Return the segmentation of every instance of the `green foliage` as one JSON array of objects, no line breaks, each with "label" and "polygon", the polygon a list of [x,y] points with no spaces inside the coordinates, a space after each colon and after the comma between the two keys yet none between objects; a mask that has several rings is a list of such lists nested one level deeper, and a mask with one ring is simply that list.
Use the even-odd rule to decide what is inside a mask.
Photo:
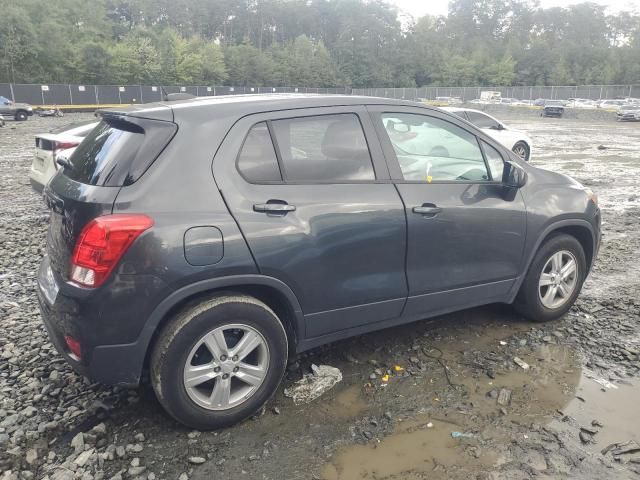
[{"label": "green foliage", "polygon": [[451,0],[447,17],[425,16],[416,20],[400,15],[395,6],[383,0],[131,0],[0,0],[0,82],[32,83],[75,82],[80,83],[214,85],[226,83],[241,86],[301,86],[406,87],[428,85],[478,85],[640,83],[640,14],[627,12],[609,15],[596,3],[583,3],[564,8],[541,9],[535,0]]}]

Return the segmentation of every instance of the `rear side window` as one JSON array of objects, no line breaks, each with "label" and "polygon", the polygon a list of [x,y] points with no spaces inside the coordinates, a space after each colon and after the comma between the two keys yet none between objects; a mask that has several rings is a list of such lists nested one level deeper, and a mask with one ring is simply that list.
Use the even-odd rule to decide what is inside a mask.
[{"label": "rear side window", "polygon": [[467,116],[470,122],[479,128],[483,128],[500,129],[500,124],[496,121],[488,116],[478,112],[467,111]]},{"label": "rear side window", "polygon": [[238,157],[238,169],[246,180],[252,183],[273,182],[282,180],[282,178],[273,144],[266,123],[262,122],[252,127],[247,136]]},{"label": "rear side window", "polygon": [[287,182],[320,183],[375,180],[375,176],[370,154],[360,122],[356,114],[338,114],[277,120],[272,122],[273,130],[280,153]]},{"label": "rear side window", "polygon": [[66,168],[63,173],[69,178],[81,183],[100,186],[117,186],[130,185],[139,179],[167,145],[177,130],[177,126],[173,123],[135,118],[111,118],[105,117],[84,139],[70,157],[71,168]]}]

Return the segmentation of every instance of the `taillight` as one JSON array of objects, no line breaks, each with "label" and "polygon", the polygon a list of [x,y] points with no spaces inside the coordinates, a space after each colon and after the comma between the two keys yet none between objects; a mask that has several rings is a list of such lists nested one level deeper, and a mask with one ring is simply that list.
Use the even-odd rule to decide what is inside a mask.
[{"label": "taillight", "polygon": [[53,143],[53,150],[56,151],[63,150],[76,147],[79,145],[79,142],[62,142],[56,141],[54,142]]},{"label": "taillight", "polygon": [[69,349],[75,360],[79,361],[81,359],[82,355],[80,342],[73,337],[67,335],[64,337],[66,345]]},{"label": "taillight", "polygon": [[79,236],[73,254],[70,271],[70,280],[82,286],[91,287],[97,287],[103,284],[126,251],[137,238],[141,234],[153,225],[153,220],[146,215],[138,214],[115,214],[99,217],[93,220],[84,227]]}]

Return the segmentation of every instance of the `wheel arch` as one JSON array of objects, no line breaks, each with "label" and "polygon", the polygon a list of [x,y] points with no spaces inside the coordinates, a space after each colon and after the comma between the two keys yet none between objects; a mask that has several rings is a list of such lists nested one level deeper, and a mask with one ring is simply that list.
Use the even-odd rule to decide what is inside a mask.
[{"label": "wheel arch", "polygon": [[258,299],[274,311],[286,330],[290,356],[295,355],[297,343],[304,338],[304,321],[301,308],[296,296],[286,284],[275,278],[261,275],[239,275],[201,281],[184,287],[174,292],[156,307],[145,324],[143,330],[138,339],[138,346],[143,354],[143,360],[140,365],[141,370],[147,367],[153,347],[161,331],[171,320],[176,313],[190,303],[224,293],[244,294]]},{"label": "wheel arch", "polygon": [[544,243],[552,236],[564,233],[574,237],[579,241],[585,253],[585,257],[587,262],[587,272],[589,272],[593,264],[596,251],[596,235],[592,226],[588,221],[579,219],[568,219],[553,223],[545,228],[539,236],[534,246],[531,250],[527,259],[526,264],[519,279],[514,285],[510,294],[510,303],[514,300],[537,252]]}]

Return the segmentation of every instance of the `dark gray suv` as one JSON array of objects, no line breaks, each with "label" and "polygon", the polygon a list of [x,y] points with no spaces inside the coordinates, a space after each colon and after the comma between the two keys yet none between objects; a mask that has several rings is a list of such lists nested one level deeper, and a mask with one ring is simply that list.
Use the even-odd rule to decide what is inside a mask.
[{"label": "dark gray suv", "polygon": [[220,97],[143,105],[101,112],[102,119],[48,184],[43,195],[51,211],[47,250],[38,274],[38,293],[45,325],[58,350],[76,370],[101,383],[136,385],[145,369],[161,403],[174,418],[190,427],[209,429],[229,425],[254,413],[276,391],[288,360],[297,353],[345,337],[488,303],[514,303],[521,314],[535,321],[552,320],[566,313],[577,297],[600,244],[600,213],[595,195],[570,178],[532,167],[461,117],[418,104],[377,98],[342,96],[273,95]]}]

